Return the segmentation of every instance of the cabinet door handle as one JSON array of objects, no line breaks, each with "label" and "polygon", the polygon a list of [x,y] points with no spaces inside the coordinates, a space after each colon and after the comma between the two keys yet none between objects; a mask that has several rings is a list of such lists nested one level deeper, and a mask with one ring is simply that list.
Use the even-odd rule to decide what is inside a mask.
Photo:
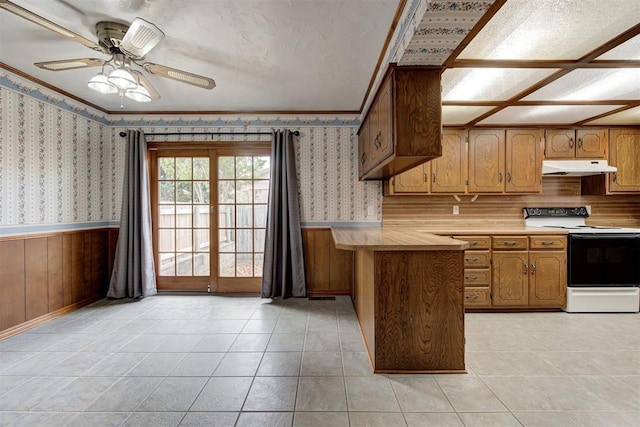
[{"label": "cabinet door handle", "polygon": [[361,164],[365,165],[364,164],[366,160],[366,153],[363,153],[360,160]]},{"label": "cabinet door handle", "polygon": [[503,173],[501,172],[499,172],[499,183],[502,183],[503,181]]},{"label": "cabinet door handle", "polygon": [[529,268],[527,263],[523,263],[523,274],[526,275],[528,274],[528,270]]},{"label": "cabinet door handle", "polygon": [[467,295],[466,294],[465,299],[477,299],[478,297],[478,295]]},{"label": "cabinet door handle", "polygon": [[477,275],[468,275],[464,277],[466,278],[464,279],[471,280],[476,280],[480,277]]},{"label": "cabinet door handle", "polygon": [[469,262],[474,262],[478,261],[478,257],[469,257],[464,259],[466,260],[464,261]]},{"label": "cabinet door handle", "polygon": [[574,147],[574,138],[570,138],[569,142],[569,146],[572,150]]},{"label": "cabinet door handle", "polygon": [[514,246],[518,243],[515,241],[505,241],[502,243],[506,246]]},{"label": "cabinet door handle", "polygon": [[428,177],[427,173],[423,173],[423,182],[426,183],[428,182]]},{"label": "cabinet door handle", "polygon": [[436,181],[436,172],[433,172],[432,175],[432,179],[435,184]]},{"label": "cabinet door handle", "polygon": [[507,182],[509,182],[510,183],[512,179],[512,177],[511,172],[507,172]]},{"label": "cabinet door handle", "polygon": [[617,182],[617,172],[614,172],[613,175],[612,180],[613,182]]},{"label": "cabinet door handle", "polygon": [[531,263],[531,267],[530,272],[531,270],[531,275],[535,275],[536,269],[536,265],[535,263]]},{"label": "cabinet door handle", "polygon": [[583,145],[583,140],[584,139],[580,138],[578,140],[578,148],[582,149]]}]

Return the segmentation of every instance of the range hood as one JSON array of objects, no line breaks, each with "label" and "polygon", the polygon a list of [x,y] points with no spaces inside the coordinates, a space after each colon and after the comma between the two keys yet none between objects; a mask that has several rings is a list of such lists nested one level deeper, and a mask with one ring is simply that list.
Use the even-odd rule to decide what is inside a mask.
[{"label": "range hood", "polygon": [[542,171],[542,176],[585,176],[602,174],[607,173],[617,172],[617,168],[609,165],[606,160],[543,160]]}]

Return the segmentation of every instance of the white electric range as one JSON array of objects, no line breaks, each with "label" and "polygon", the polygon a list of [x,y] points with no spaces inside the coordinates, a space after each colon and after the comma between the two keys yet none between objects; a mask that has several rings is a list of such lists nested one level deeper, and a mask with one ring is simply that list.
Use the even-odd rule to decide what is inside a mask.
[{"label": "white electric range", "polygon": [[534,228],[565,229],[568,234],[567,265],[567,312],[638,312],[640,304],[640,229],[632,228],[587,225],[585,220],[589,215],[586,207],[552,208],[548,207],[540,208],[524,208],[525,226]]}]

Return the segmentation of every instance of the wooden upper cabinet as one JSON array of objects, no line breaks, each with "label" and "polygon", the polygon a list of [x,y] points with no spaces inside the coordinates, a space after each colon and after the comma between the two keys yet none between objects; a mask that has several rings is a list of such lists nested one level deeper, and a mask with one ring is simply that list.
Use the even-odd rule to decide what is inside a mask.
[{"label": "wooden upper cabinet", "polygon": [[567,159],[580,158],[601,159],[606,158],[607,136],[607,129],[547,129],[545,141],[545,158],[550,159]]},{"label": "wooden upper cabinet", "polygon": [[375,95],[372,103],[358,132],[358,140],[360,157],[359,176],[361,180],[389,178],[441,155],[441,97],[440,68],[414,66],[398,67],[394,64],[390,64]]},{"label": "wooden upper cabinet", "polygon": [[610,132],[610,164],[618,169],[616,173],[609,174],[609,182],[610,192],[636,192],[640,191],[640,129],[637,128],[633,129],[612,129]]},{"label": "wooden upper cabinet", "polygon": [[442,145],[442,156],[431,161],[431,193],[466,193],[467,169],[467,147],[468,131],[461,129],[443,130]]},{"label": "wooden upper cabinet", "polygon": [[538,193],[542,191],[541,173],[542,163],[541,146],[543,132],[539,129],[510,129],[506,131],[506,163],[505,167],[506,173],[505,192],[510,193]]},{"label": "wooden upper cabinet", "polygon": [[606,158],[607,136],[607,129],[577,129],[576,134],[577,141],[576,148],[576,158],[586,158],[599,159]]},{"label": "wooden upper cabinet", "polygon": [[392,180],[393,190],[393,194],[400,193],[428,193],[430,189],[430,163],[427,162],[395,176]]},{"label": "wooden upper cabinet", "polygon": [[504,189],[505,139],[505,129],[471,129],[469,133],[469,193],[501,193]]}]

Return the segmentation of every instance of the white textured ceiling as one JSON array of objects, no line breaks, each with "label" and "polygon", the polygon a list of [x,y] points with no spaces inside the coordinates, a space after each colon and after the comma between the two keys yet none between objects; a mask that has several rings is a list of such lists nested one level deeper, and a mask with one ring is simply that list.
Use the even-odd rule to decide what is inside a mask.
[{"label": "white textured ceiling", "polygon": [[[125,99],[125,111],[359,111],[400,0],[46,0],[13,0],[14,3],[96,42],[94,25],[103,19],[129,23],[136,17],[142,17],[160,27],[167,36],[145,57],[149,61],[214,78],[218,86],[210,91],[151,75],[149,79],[161,96],[159,100],[143,104]],[[52,72],[34,67],[33,62],[89,57],[109,58],[4,10],[0,10],[0,61],[16,69],[109,111],[119,111],[119,98],[115,95],[102,95],[87,89],[86,82],[100,70],[93,68]]]}]

